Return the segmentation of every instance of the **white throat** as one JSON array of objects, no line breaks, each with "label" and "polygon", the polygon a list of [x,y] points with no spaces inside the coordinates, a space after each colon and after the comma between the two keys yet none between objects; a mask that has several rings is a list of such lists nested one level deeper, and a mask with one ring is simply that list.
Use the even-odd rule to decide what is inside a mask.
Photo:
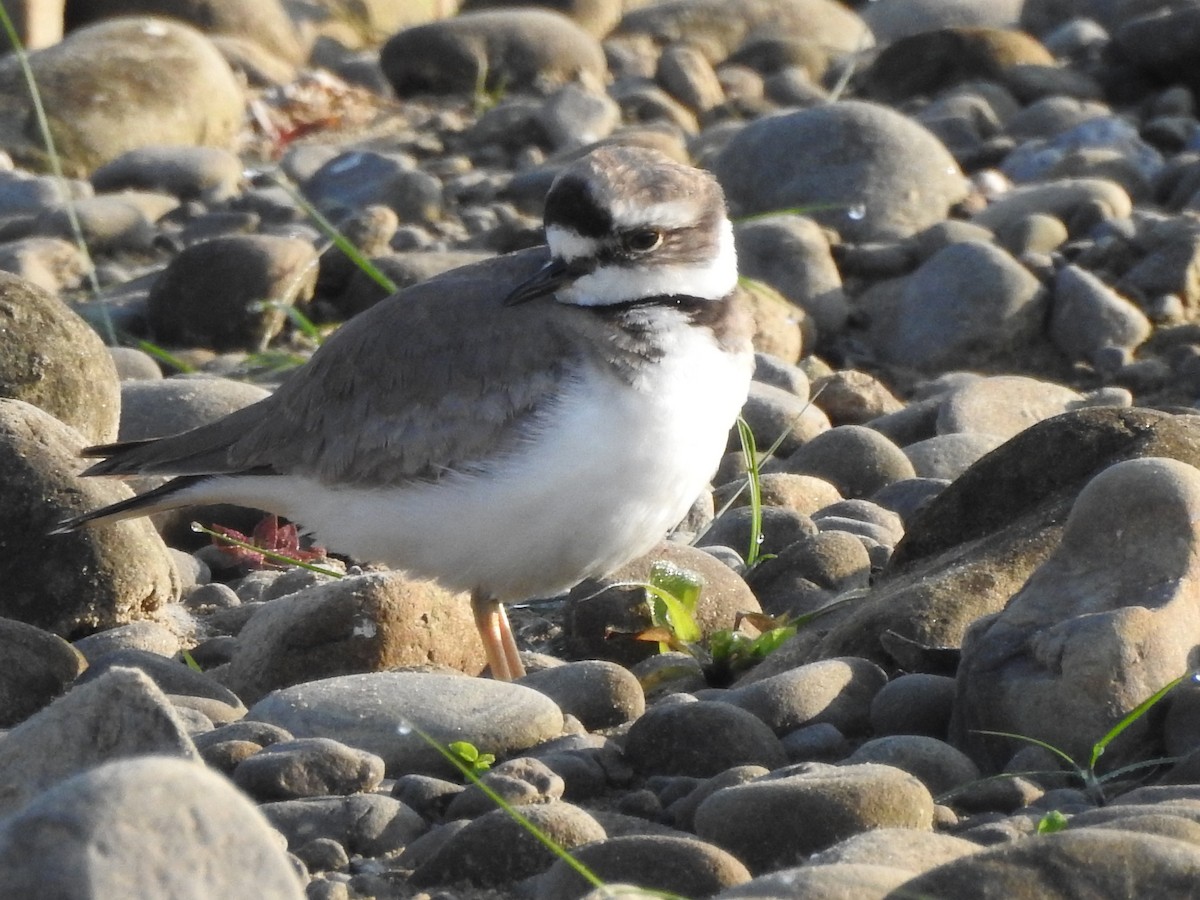
[{"label": "white throat", "polygon": [[[723,298],[733,291],[737,282],[737,264],[732,225],[727,219],[721,223],[716,255],[707,260],[685,263],[664,262],[650,257],[641,266],[603,265],[556,292],[559,302],[581,306],[599,306],[624,303],[643,298],[665,295],[689,296],[712,300]],[[598,240],[584,237],[569,229],[558,226],[548,226],[546,232],[547,242],[553,256],[568,262],[596,254],[601,246]]]}]

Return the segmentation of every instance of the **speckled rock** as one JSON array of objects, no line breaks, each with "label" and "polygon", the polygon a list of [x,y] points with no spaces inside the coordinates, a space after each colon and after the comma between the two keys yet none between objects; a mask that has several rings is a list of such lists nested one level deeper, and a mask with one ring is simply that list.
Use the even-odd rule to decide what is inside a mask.
[{"label": "speckled rock", "polygon": [[48,534],[63,519],[131,496],[129,489],[116,481],[79,480],[77,454],[85,442],[79,434],[37,408],[17,400],[0,400],[0,481],[4,486],[4,501],[0,508],[0,580],[6,587],[0,599],[0,613],[70,638],[143,617],[180,596],[180,578],[162,540],[146,520],[133,520],[57,535]]},{"label": "speckled rock", "polygon": [[39,407],[74,428],[93,444],[115,440],[120,407],[118,380],[115,365],[97,334],[62,302],[47,292],[14,275],[0,271],[0,315],[4,322],[4,339],[0,344],[0,397],[22,400]]},{"label": "speckled rock", "polygon": [[319,678],[429,663],[451,666],[477,675],[486,664],[466,598],[449,593],[431,582],[416,581],[396,572],[379,572],[343,578],[314,586],[264,605],[243,627],[224,679],[233,691],[251,703],[275,689]]}]

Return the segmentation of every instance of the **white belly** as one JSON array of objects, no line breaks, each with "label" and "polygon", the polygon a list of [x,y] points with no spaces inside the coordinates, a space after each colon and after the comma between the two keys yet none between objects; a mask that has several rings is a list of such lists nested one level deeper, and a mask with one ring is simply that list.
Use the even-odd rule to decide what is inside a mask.
[{"label": "white belly", "polygon": [[751,354],[733,355],[718,349],[707,329],[687,328],[663,361],[649,367],[645,378],[633,388],[610,377],[592,377],[572,383],[538,437],[482,474],[453,473],[436,482],[390,487],[333,487],[314,480],[268,476],[213,478],[196,492],[277,512],[303,525],[323,546],[362,561],[380,561],[458,590],[477,591],[508,601],[560,593],[587,577],[605,574],[651,549],[683,517],[709,481],[726,446],[728,432],[746,397],[752,366]]}]

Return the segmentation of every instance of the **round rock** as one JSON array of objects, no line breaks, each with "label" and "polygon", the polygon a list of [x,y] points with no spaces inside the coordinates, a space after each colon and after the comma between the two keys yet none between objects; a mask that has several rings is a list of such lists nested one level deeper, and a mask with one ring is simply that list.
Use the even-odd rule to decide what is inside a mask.
[{"label": "round rock", "polygon": [[212,896],[252,896],[266,900],[303,900],[305,893],[277,836],[250,802],[224,778],[195,763],[156,757],[117,761],[86,772],[57,785],[0,826],[0,894],[7,896],[44,896],[50,878],[59,896],[118,897],[194,896],[198,884]]},{"label": "round rock", "polygon": [[149,320],[157,340],[175,344],[204,346],[219,350],[244,349],[259,350],[281,329],[287,316],[279,307],[258,305],[264,302],[288,305],[311,297],[317,276],[316,253],[310,242],[295,238],[266,235],[242,235],[212,239],[186,248],[175,257],[152,286],[149,297]]},{"label": "round rock", "polygon": [[612,727],[638,718],[645,710],[645,698],[641,685],[628,669],[607,661],[597,660],[586,660],[559,666],[553,666],[527,675],[517,682],[538,691],[553,699],[563,712],[575,716],[590,731]]},{"label": "round rock", "polygon": [[[168,19],[126,17],[105,21],[74,31],[59,43],[29,55],[29,61],[65,169],[76,172],[89,171],[139,146],[170,144],[231,147],[242,125],[244,102],[242,89],[228,64],[209,40],[188,25]],[[34,114],[22,71],[14,54],[0,61],[0,146],[14,157],[44,166],[42,141],[25,127]]]},{"label": "round rock", "polygon": [[281,800],[369,792],[378,787],[384,776],[384,761],[377,756],[327,738],[307,738],[275,743],[245,759],[234,770],[232,778],[236,785],[258,800]]},{"label": "round rock", "polygon": [[59,637],[24,623],[8,619],[0,619],[0,727],[9,728],[29,717],[66,690],[87,665],[83,656],[70,645]]},{"label": "round rock", "polygon": [[0,272],[0,317],[4,322],[4,340],[0,342],[0,396],[32,403],[78,431],[93,444],[115,440],[120,410],[120,396],[116,367],[98,335],[64,303],[44,290],[8,272]]},{"label": "round rock", "polygon": [[753,714],[726,703],[701,701],[656,705],[630,726],[625,753],[636,770],[646,774],[709,777],[735,766],[759,764],[771,770],[787,762],[784,751],[771,729]]},{"label": "round rock", "polygon": [[900,448],[877,431],[864,426],[844,425],[819,434],[781,462],[787,472],[817,476],[831,482],[845,498],[865,498],[891,483],[915,477],[913,466]]},{"label": "round rock", "polygon": [[151,524],[142,518],[54,535],[48,533],[65,518],[133,496],[129,489],[116,481],[77,478],[78,453],[84,443],[79,434],[40,409],[17,400],[0,400],[0,483],[4,484],[5,503],[0,504],[0,582],[6,586],[0,597],[0,613],[70,638],[138,619],[179,598],[180,581],[170,554]]},{"label": "round rock", "polygon": [[846,101],[756,120],[736,133],[716,159],[713,167],[727,194],[733,213],[741,217],[796,207],[813,208],[812,218],[840,233],[846,240],[864,241],[906,237],[947,217],[950,207],[966,197],[966,182],[954,159],[936,137],[910,119],[890,109],[858,101]]},{"label": "round rock", "polygon": [[695,816],[696,835],[730,851],[756,873],[798,863],[808,855],[867,830],[887,827],[931,830],[934,803],[927,789],[915,777],[889,766],[866,764],[840,767],[819,767],[808,773],[763,778],[747,784],[728,787],[713,794],[698,809]]},{"label": "round rock", "polygon": [[546,10],[530,8],[468,13],[449,19],[408,28],[393,36],[381,49],[380,66],[398,96],[403,97],[418,93],[462,93],[470,95],[478,89],[516,91],[567,83],[583,76],[602,84],[607,68],[599,41],[565,17]]},{"label": "round rock", "polygon": [[238,635],[238,644],[224,677],[231,689],[249,702],[257,701],[271,690],[318,678],[432,663],[478,674],[486,663],[466,598],[449,592],[432,582],[413,580],[399,572],[376,572],[324,582],[264,605],[252,616]]},{"label": "round rock", "polygon": [[[743,864],[724,850],[693,838],[662,835],[624,835],[577,848],[571,854],[592,872],[606,882],[625,882],[686,897],[708,897],[723,889],[750,881],[750,874]],[[591,885],[573,868],[560,859],[537,882],[536,900],[573,900],[586,892]]]},{"label": "round rock", "polygon": [[293,686],[270,694],[252,708],[247,717],[283,727],[298,737],[330,737],[383,757],[390,775],[420,773],[440,776],[455,770],[418,734],[417,729],[439,741],[469,741],[482,751],[506,757],[562,733],[562,714],[552,700],[533,690],[512,684],[462,676],[409,672],[380,672],[336,677]]}]

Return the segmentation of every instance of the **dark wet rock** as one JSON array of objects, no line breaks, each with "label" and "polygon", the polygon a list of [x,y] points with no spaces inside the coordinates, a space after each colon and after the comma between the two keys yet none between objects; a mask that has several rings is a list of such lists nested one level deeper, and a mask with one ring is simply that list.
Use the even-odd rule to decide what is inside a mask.
[{"label": "dark wet rock", "polygon": [[[242,91],[227,63],[205,37],[185,24],[161,19],[131,17],[102,22],[75,31],[62,42],[30,55],[30,63],[64,167],[75,173],[89,171],[137,147],[175,143],[229,147],[241,126],[244,102]],[[14,55],[0,63],[0,122],[9,123],[0,129],[0,147],[41,169],[46,164],[40,138],[24,129],[33,113],[22,72]],[[97,83],[105,86],[103,93],[95,90]]]},{"label": "dark wet rock", "polygon": [[[965,183],[954,160],[937,139],[920,126],[887,108],[857,101],[847,101],[755,121],[736,134],[714,164],[735,215],[750,215],[797,207],[830,207],[812,212],[812,218],[838,231],[846,240],[871,240],[908,236],[944,218],[950,206],[965,197]],[[919,191],[910,190],[915,181],[923,186]]]},{"label": "dark wet rock", "polygon": [[[480,886],[501,887],[548,869],[557,857],[504,811],[497,809],[477,818],[455,833],[434,853],[433,857],[416,868],[412,876],[413,883],[418,886],[438,884],[450,880],[465,880]],[[526,808],[522,813],[560,847],[566,850],[605,838],[605,830],[594,818],[581,809],[564,801]],[[495,847],[505,847],[505,854],[496,854]]]},{"label": "dark wet rock", "polygon": [[148,521],[134,520],[52,536],[48,533],[64,518],[132,496],[128,488],[113,481],[78,479],[78,452],[86,442],[78,433],[32,405],[14,400],[0,400],[0,481],[4,486],[4,503],[0,505],[0,580],[6,587],[0,599],[0,613],[70,638],[142,617],[179,597],[180,580],[165,546]]},{"label": "dark wet rock", "polygon": [[13,813],[44,791],[76,774],[108,761],[125,757],[157,754],[196,760],[197,752],[167,698],[142,672],[118,668],[99,679],[73,690],[10,731],[0,745],[0,813]]},{"label": "dark wet rock", "polygon": [[486,663],[466,598],[448,592],[431,582],[415,581],[397,572],[376,572],[327,582],[264,604],[238,634],[238,644],[224,679],[233,691],[251,703],[275,689],[315,679],[433,662],[478,674]]},{"label": "dark wet rock", "polygon": [[[1117,463],[1091,479],[1075,501],[1058,546],[1000,614],[977,622],[965,638],[953,734],[956,742],[992,768],[1003,765],[1014,748],[1009,742],[978,735],[980,729],[1027,735],[1051,743],[1070,755],[1085,759],[1092,745],[1127,712],[1190,665],[1191,635],[1200,616],[1195,599],[1193,564],[1194,522],[1200,515],[1200,471],[1177,460],[1150,457]],[[1145,757],[1157,739],[1144,718],[1124,730],[1121,742],[1110,747],[1104,763],[1114,765]]]},{"label": "dark wet rock", "polygon": [[932,822],[933,802],[926,788],[916,778],[895,768],[872,764],[840,767],[814,766],[806,772],[765,777],[747,784],[725,788],[709,797],[697,810],[695,821],[697,835],[732,852],[755,874],[798,863],[809,854],[827,848],[864,830],[887,827],[929,830]]},{"label": "dark wet rock", "polygon": [[98,443],[114,440],[120,407],[117,373],[111,358],[97,334],[66,305],[46,291],[14,275],[0,272],[0,314],[4,322],[4,339],[0,344],[0,396],[24,401],[39,407],[77,430],[91,442]]},{"label": "dark wet rock", "polygon": [[446,20],[408,28],[393,36],[382,48],[380,62],[387,79],[399,96],[421,93],[472,93],[478,89],[514,91],[568,82],[584,75],[601,82],[606,69],[603,52],[597,40],[566,18],[538,9],[472,12]]},{"label": "dark wet rock", "polygon": [[631,726],[626,745],[626,755],[636,770],[647,774],[709,777],[734,766],[761,765],[771,770],[785,763],[786,759],[778,740],[769,727],[753,714],[726,703],[701,701],[655,705]]},{"label": "dark wet rock", "polygon": [[158,341],[180,344],[198,344],[219,349],[259,349],[281,329],[287,317],[281,308],[261,303],[289,305],[310,298],[316,281],[316,252],[308,242],[295,238],[264,235],[250,235],[218,238],[188,247],[173,259],[151,289],[149,297],[149,321]]},{"label": "dark wet rock", "polygon": [[0,619],[0,727],[7,728],[16,725],[47,705],[66,690],[87,665],[80,653],[59,637],[27,624],[9,619]]},{"label": "dark wet rock", "polygon": [[562,714],[551,700],[535,691],[517,685],[463,676],[409,672],[381,672],[323,679],[275,691],[251,708],[247,717],[281,726],[297,737],[329,737],[382,756],[392,777],[414,772],[441,776],[454,770],[435,749],[429,746],[416,728],[439,741],[466,741],[498,757],[514,754],[562,733]]},{"label": "dark wet rock", "polygon": [[702,550],[671,542],[665,542],[645,556],[631,562],[602,579],[588,579],[571,591],[563,626],[571,652],[580,657],[609,659],[624,664],[635,663],[653,654],[655,646],[631,637],[650,626],[642,588],[615,585],[647,583],[653,562],[665,561],[699,574],[704,583],[695,612],[696,621],[705,636],[721,629],[733,628],[738,612],[759,611],[758,603],[744,581],[727,566]]},{"label": "dark wet rock", "polygon": [[[654,889],[690,897],[710,896],[721,889],[746,882],[751,877],[743,864],[725,851],[693,838],[652,835],[632,835],[612,838],[578,848],[571,854],[604,882],[629,882],[645,889]],[[539,900],[572,900],[583,895],[591,885],[570,866],[560,859],[538,881],[535,897]]]}]

